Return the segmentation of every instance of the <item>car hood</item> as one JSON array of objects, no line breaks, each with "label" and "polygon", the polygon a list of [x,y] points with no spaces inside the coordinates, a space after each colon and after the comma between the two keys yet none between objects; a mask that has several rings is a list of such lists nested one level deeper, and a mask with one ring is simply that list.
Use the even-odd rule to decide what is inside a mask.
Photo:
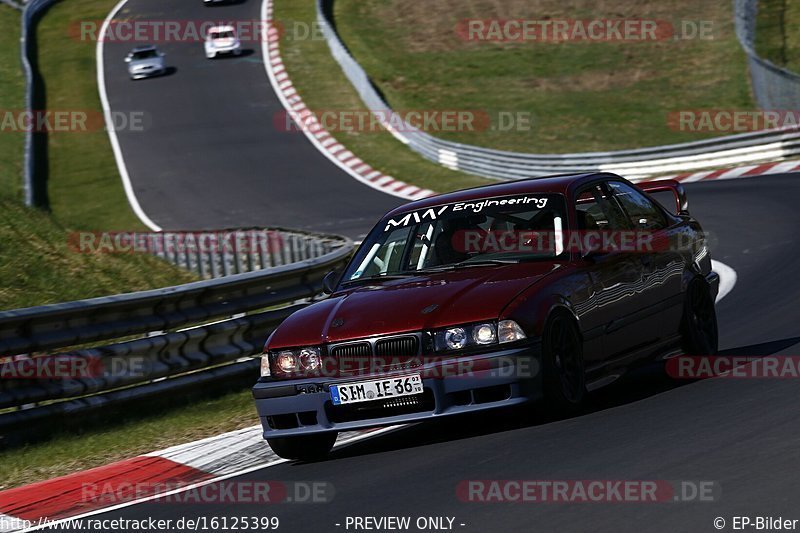
[{"label": "car hood", "polygon": [[432,329],[485,320],[498,319],[505,308],[520,293],[558,268],[558,264],[546,262],[484,267],[476,267],[455,271],[378,282],[337,293],[292,315],[281,324],[269,341],[269,349],[275,349],[335,342],[366,337]]}]

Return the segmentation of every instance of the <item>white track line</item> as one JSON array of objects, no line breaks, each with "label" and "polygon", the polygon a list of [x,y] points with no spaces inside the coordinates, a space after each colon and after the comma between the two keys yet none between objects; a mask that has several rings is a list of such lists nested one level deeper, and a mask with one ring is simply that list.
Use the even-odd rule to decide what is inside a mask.
[{"label": "white track line", "polygon": [[712,268],[720,277],[720,283],[718,295],[716,300],[717,304],[720,301],[732,291],[736,284],[738,279],[738,275],[734,269],[727,265],[718,261],[712,260]]},{"label": "white track line", "polygon": [[[261,38],[262,61],[274,92],[288,114],[292,112],[293,106],[288,100],[280,86],[281,82],[277,81],[270,59],[270,47],[267,34],[274,18],[269,9],[272,0],[262,0],[261,9],[261,21],[269,21]],[[319,152],[351,177],[375,190],[394,196],[408,200],[413,199],[399,191],[380,186],[379,183],[370,181],[358,173],[352,168],[338,159],[336,155],[330,152],[308,127],[300,126],[299,128]],[[334,144],[339,142],[334,139]],[[390,181],[394,179],[389,177]]]},{"label": "white track line", "polygon": [[111,111],[105,81],[104,58],[104,39],[109,26],[112,20],[128,1],[121,0],[112,10],[105,19],[98,35],[98,40],[96,50],[96,58],[97,84],[109,138],[128,201],[133,211],[144,225],[156,232],[162,231],[162,228],[149,218],[142,208],[137,199],[131,182],[117,134],[111,119]]}]

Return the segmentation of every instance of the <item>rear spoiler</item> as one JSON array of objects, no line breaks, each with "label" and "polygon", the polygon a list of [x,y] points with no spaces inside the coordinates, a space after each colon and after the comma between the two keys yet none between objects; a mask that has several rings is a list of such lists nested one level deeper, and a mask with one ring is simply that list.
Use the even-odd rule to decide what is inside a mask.
[{"label": "rear spoiler", "polygon": [[675,198],[675,214],[682,215],[688,215],[688,201],[685,189],[682,184],[674,180],[661,180],[651,182],[637,183],[636,186],[647,194],[652,194],[662,192],[672,192]]}]

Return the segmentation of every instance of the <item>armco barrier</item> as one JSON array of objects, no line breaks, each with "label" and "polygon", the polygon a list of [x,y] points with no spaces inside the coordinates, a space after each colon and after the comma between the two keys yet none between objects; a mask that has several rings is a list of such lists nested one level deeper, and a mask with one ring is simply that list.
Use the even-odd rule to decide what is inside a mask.
[{"label": "armco barrier", "polygon": [[274,228],[209,231],[175,232],[171,231],[155,232],[78,232],[72,235],[71,244],[77,252],[92,253],[148,253],[159,257],[177,266],[195,273],[205,279],[209,279],[262,270],[323,256],[342,244],[337,239],[325,235]]},{"label": "armco barrier", "polygon": [[[203,390],[213,384],[239,379],[256,381],[258,361],[252,357],[259,354],[270,332],[285,318],[307,304],[295,302],[312,298],[321,293],[322,281],[327,272],[343,266],[354,249],[351,241],[340,238],[335,249],[319,257],[259,272],[253,272],[163,289],[4,312],[0,313],[0,355],[12,360],[46,358],[57,352],[60,359],[79,360],[97,371],[54,379],[36,379],[12,374],[7,366],[0,366],[0,446],[34,430],[32,424],[49,422],[65,415],[90,416],[97,411],[152,397]],[[123,339],[108,345],[95,345],[112,339]],[[64,352],[65,348],[74,346],[80,349]]]},{"label": "armco barrier", "polygon": [[755,41],[758,0],[734,0],[737,36],[748,58],[754,95],[758,104],[762,109],[775,110],[797,110],[800,106],[800,75],[777,65],[759,56],[755,50]]},{"label": "armco barrier", "polygon": [[[781,160],[800,154],[800,132],[795,130],[756,132],[694,142],[648,148],[619,151],[565,154],[530,154],[496,150],[448,141],[434,137],[405,123],[402,132],[397,131],[383,120],[389,131],[399,140],[424,157],[449,168],[493,179],[506,180],[560,173],[588,171],[607,171],[621,174],[634,179],[658,174],[683,172],[756,162]],[[379,120],[391,117],[391,109],[377,90],[364,70],[351,55],[336,32],[332,15],[333,0],[317,0],[317,17],[322,32],[334,57],[368,109],[374,112]]]},{"label": "armco barrier", "polygon": [[[28,111],[33,111],[43,101],[42,86],[38,79],[40,75],[35,67],[37,63],[36,41],[33,34],[33,30],[40,14],[59,0],[29,0],[23,10],[20,46],[22,63],[26,82],[25,106]],[[36,167],[43,164],[46,156],[45,152],[47,139],[45,133],[28,131],[25,138],[25,148],[23,170],[24,196],[26,205],[31,206],[46,207],[48,203],[43,170]]]}]

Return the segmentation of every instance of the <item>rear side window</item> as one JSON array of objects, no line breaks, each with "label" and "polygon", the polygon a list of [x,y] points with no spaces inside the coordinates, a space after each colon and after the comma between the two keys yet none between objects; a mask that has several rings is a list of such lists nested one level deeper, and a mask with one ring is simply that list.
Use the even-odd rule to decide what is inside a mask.
[{"label": "rear side window", "polygon": [[665,216],[662,210],[657,207],[650,199],[634,188],[624,183],[618,182],[609,182],[609,186],[613,192],[615,197],[622,206],[630,220],[633,227],[637,229],[658,230],[665,228],[668,224]]},{"label": "rear side window", "polygon": [[579,231],[624,230],[629,229],[628,218],[614,201],[610,199],[605,190],[598,184],[585,189],[578,194],[575,206]]}]

